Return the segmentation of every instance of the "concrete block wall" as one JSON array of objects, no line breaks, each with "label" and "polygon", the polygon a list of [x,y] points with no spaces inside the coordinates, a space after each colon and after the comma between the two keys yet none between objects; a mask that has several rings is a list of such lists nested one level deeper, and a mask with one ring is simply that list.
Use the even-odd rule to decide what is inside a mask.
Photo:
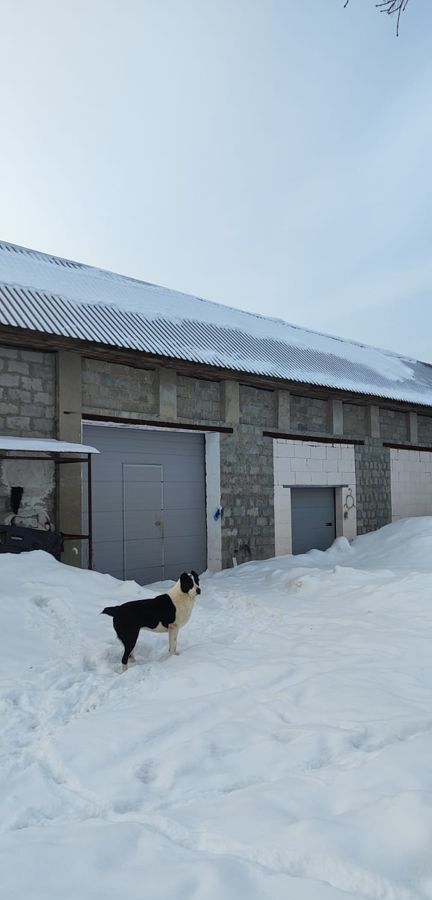
[{"label": "concrete block wall", "polygon": [[[355,447],[357,526],[360,533],[378,528],[392,519],[391,489],[399,490],[391,479],[390,454],[382,445],[383,441],[422,443],[432,447],[432,416],[342,400],[329,393],[328,399],[295,394],[286,390],[263,389],[233,381],[222,382],[182,375],[169,368],[147,370],[106,361],[83,358],[77,353],[63,352],[75,359],[72,368],[64,367],[62,391],[58,392],[60,354],[4,346],[0,351],[0,430],[5,434],[49,436],[80,440],[81,414],[100,414],[108,416],[202,424],[225,424],[233,427],[233,435],[220,435],[220,489],[224,515],[221,528],[223,565],[231,565],[233,556],[240,562],[253,558],[265,558],[275,553],[274,506],[274,464],[272,439],[262,437],[263,429],[331,436],[335,434],[366,438],[365,445]],[[74,481],[64,510],[70,510],[72,493],[77,491]],[[406,466],[412,469],[414,458],[407,455]],[[400,470],[405,464],[405,457],[401,457]],[[79,518],[78,503],[74,515]],[[291,472],[295,479],[297,473],[294,467]],[[71,468],[69,478],[75,479]]]},{"label": "concrete block wall", "polygon": [[158,378],[156,370],[139,369],[134,367],[83,357],[82,362],[82,412],[89,415],[94,414],[132,418],[144,417],[148,415],[156,415],[159,411],[159,391]]},{"label": "concrete block wall", "polygon": [[239,564],[254,559],[264,559],[274,556],[274,477],[272,440],[262,436],[262,426],[239,424],[234,428],[233,434],[220,434],[221,504],[223,508],[222,531],[222,564],[224,568],[232,566],[234,557]]},{"label": "concrete block wall", "polygon": [[221,387],[220,382],[177,375],[177,415],[179,419],[196,422],[221,422]]},{"label": "concrete block wall", "polygon": [[390,522],[392,518],[391,503],[390,456],[390,450],[383,447],[380,439],[366,437],[364,445],[355,445],[355,454],[356,485],[357,501],[357,533],[361,534],[376,530]]},{"label": "concrete block wall", "polygon": [[422,413],[417,416],[418,426],[418,444],[424,444],[428,446],[432,446],[432,416],[423,415]]},{"label": "concrete block wall", "polygon": [[403,517],[419,516],[432,514],[432,453],[423,451],[398,450],[390,449],[392,519],[397,520]]},{"label": "concrete block wall", "polygon": [[291,430],[301,433],[317,433],[330,434],[330,404],[328,400],[296,395],[292,393],[291,398],[290,412]]},{"label": "concrete block wall", "polygon": [[[0,434],[29,437],[51,438],[56,436],[56,354],[5,346],[0,346]],[[0,519],[10,512],[10,485],[15,468],[17,484],[24,487],[23,502],[28,497],[34,483],[39,483],[45,487],[53,483],[53,473],[51,464],[33,462],[25,468],[22,463],[8,461],[4,470],[2,465],[0,475]],[[44,502],[52,519],[55,515],[54,503],[55,497],[54,490],[51,486],[44,498]]]},{"label": "concrete block wall", "polygon": [[346,435],[363,437],[367,432],[367,407],[358,404],[348,403],[343,403],[343,433]]},{"label": "concrete block wall", "polygon": [[271,390],[264,390],[241,384],[239,392],[240,412],[240,424],[249,424],[260,425],[262,429],[271,429],[277,427],[277,396],[275,391]]},{"label": "concrete block wall", "polygon": [[56,383],[56,354],[1,346],[0,352],[0,433],[21,436],[55,437],[56,432],[55,387]]},{"label": "concrete block wall", "polygon": [[272,440],[263,436],[263,431],[277,427],[278,396],[276,391],[264,390],[241,384],[235,391],[235,384],[231,383],[225,387],[225,410],[234,433],[220,435],[220,466],[221,504],[223,508],[222,529],[222,565],[229,568],[236,559],[238,564],[254,559],[265,559],[273,556],[275,551],[274,522],[274,473]]},{"label": "concrete block wall", "polygon": [[379,417],[380,436],[383,441],[389,441],[397,443],[405,442],[409,440],[409,417],[408,413],[384,408],[381,407]]}]

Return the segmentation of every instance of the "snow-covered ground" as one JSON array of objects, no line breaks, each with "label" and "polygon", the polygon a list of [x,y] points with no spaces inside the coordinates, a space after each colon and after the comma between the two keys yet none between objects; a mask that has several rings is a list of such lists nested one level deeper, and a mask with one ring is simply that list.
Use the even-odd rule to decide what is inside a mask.
[{"label": "snow-covered ground", "polygon": [[142,632],[137,647],[137,664],[120,676],[120,649],[109,618],[97,615],[104,606],[157,592],[99,574],[72,569],[39,552],[18,556],[0,555],[1,599],[0,895],[6,900],[155,900],[364,900],[409,900],[432,897],[432,518],[402,521],[349,544],[340,538],[329,551],[250,564],[202,579],[203,590],[188,626],[179,634],[180,657],[167,658],[167,637]]}]

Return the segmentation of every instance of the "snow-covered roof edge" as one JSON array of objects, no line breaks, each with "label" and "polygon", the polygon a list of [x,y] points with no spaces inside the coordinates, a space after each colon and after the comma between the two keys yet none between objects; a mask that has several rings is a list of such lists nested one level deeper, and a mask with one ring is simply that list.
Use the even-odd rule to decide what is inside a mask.
[{"label": "snow-covered roof edge", "polygon": [[[49,263],[114,279],[128,282],[132,285],[145,286],[164,295],[168,294],[175,298],[183,298],[185,302],[191,300],[208,308],[212,307],[218,317],[224,313],[238,315],[259,322],[261,326],[267,323],[278,327],[288,327],[298,333],[302,337],[306,334],[316,338],[322,338],[365,350],[372,350],[408,363],[419,363],[432,366],[432,363],[375,345],[370,345],[352,338],[345,338],[330,332],[318,331],[309,327],[290,322],[280,317],[266,315],[250,310],[244,310],[234,306],[216,301],[134,277],[128,274],[117,272],[87,263],[83,263],[64,257],[5,241],[0,239],[0,248],[7,248],[11,251],[27,255],[35,259],[42,259]],[[184,316],[173,317],[184,322]],[[100,305],[99,301],[92,301],[96,304]],[[111,305],[116,305],[113,300]]]},{"label": "snow-covered roof edge", "polygon": [[93,447],[77,443],[69,442],[53,439],[26,438],[20,437],[0,435],[0,451],[39,452],[46,452],[58,454],[64,453],[85,454],[98,454],[100,451]]},{"label": "snow-covered roof edge", "polygon": [[81,263],[0,241],[0,324],[6,325],[139,351],[155,356],[186,361],[248,374],[432,407],[432,369],[430,365],[396,353],[317,332],[276,319],[222,305]]}]

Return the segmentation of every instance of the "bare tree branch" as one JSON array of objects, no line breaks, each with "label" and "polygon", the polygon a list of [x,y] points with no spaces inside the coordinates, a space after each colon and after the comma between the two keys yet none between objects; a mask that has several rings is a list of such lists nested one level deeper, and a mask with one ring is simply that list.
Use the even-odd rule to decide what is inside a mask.
[{"label": "bare tree branch", "polygon": [[[375,5],[380,11],[397,17],[396,34],[399,35],[400,16],[406,10],[409,0],[379,0]],[[344,5],[344,9],[349,5],[350,0],[345,0]]]}]

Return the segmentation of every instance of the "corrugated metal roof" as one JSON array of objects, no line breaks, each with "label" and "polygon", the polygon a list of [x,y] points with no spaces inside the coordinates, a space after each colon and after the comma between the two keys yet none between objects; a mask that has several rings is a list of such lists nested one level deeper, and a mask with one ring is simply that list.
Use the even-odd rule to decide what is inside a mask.
[{"label": "corrugated metal roof", "polygon": [[432,366],[393,353],[303,329],[279,320],[241,311],[113,273],[6,243],[0,243],[0,324],[20,327],[48,334],[59,335],[232,370],[432,406]]}]

